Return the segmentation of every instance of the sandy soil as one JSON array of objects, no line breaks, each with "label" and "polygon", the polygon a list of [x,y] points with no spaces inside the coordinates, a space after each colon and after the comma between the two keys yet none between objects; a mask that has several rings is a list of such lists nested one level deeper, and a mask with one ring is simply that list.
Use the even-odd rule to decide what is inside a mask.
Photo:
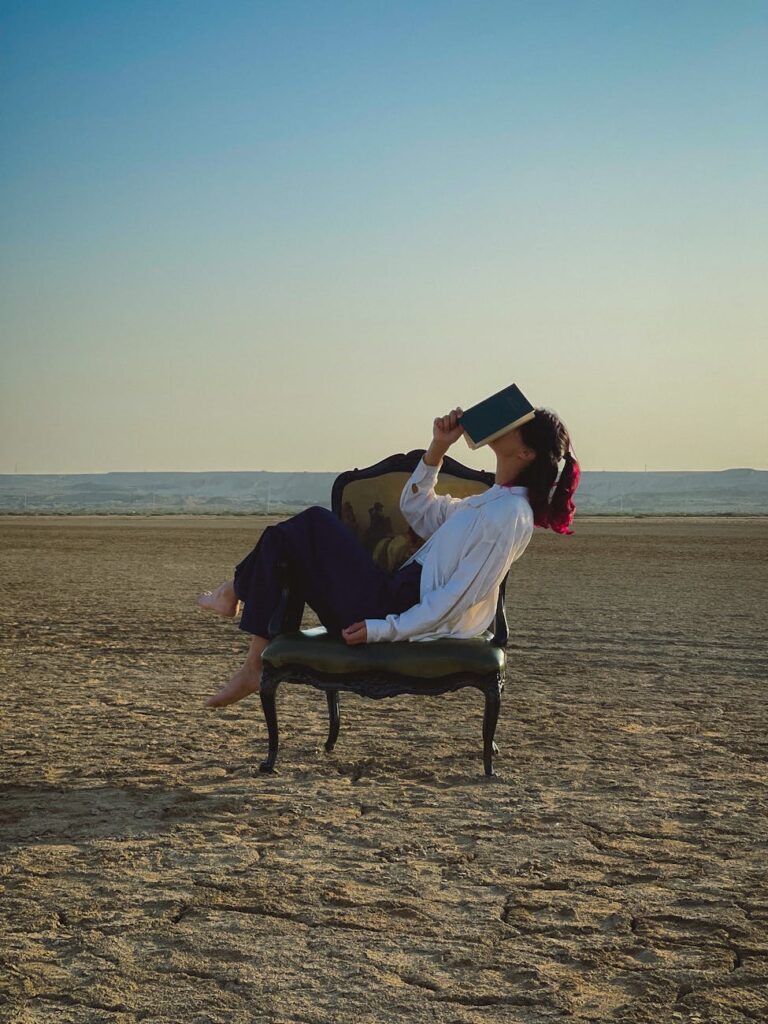
[{"label": "sandy soil", "polygon": [[450,1024],[551,1021],[734,1022],[768,1020],[768,908],[766,823],[768,522],[764,520],[584,520],[571,540],[539,534],[511,577],[509,673],[498,734],[500,778],[485,780],[480,757],[481,699],[473,690],[436,700],[342,701],[342,731],[335,753],[324,755],[324,696],[301,687],[282,687],[280,774],[267,778],[252,771],[265,750],[265,731],[257,698],[220,712],[203,711],[202,701],[233,670],[243,650],[242,633],[192,607],[197,589],[218,582],[264,527],[264,519],[46,519],[0,519],[2,730],[0,920],[0,1020],[18,1022],[276,1022],[444,1022]]}]

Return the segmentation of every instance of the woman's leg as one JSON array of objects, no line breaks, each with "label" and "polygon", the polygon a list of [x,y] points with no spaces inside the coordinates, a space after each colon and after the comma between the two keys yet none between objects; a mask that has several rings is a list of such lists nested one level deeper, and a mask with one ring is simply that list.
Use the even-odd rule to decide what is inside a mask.
[{"label": "woman's leg", "polygon": [[346,626],[365,618],[378,618],[393,612],[401,612],[418,601],[418,573],[410,580],[399,579],[376,566],[362,544],[331,511],[314,506],[283,522],[267,528],[254,549],[236,568],[233,583],[222,585],[205,603],[198,598],[200,605],[223,614],[234,615],[238,600],[244,602],[240,627],[252,636],[251,647],[246,662],[225,687],[207,701],[208,706],[224,706],[258,690],[261,672],[261,654],[268,643],[269,623],[280,596],[282,583],[279,566],[287,564],[293,591],[312,607],[328,631],[337,634]]},{"label": "woman's leg", "polygon": [[281,582],[278,569],[280,562],[287,565],[292,589],[313,609],[324,626],[333,633],[363,618],[374,618],[406,609],[398,607],[399,595],[397,586],[393,586],[393,575],[375,565],[370,554],[351,531],[330,511],[321,507],[312,507],[286,521],[265,530],[257,546],[235,569],[234,593],[244,604],[240,628],[252,634],[267,636],[270,617],[280,597]]},{"label": "woman's leg", "polygon": [[[263,665],[261,654],[268,644],[268,618],[265,622],[253,622],[248,653],[242,666],[236,671],[227,684],[206,700],[206,707],[221,707],[229,705],[259,691]],[[255,584],[260,583],[258,602],[266,608],[277,587],[277,566],[273,559],[267,558],[263,536],[255,548],[235,569],[235,578],[247,575]],[[241,602],[235,588],[235,580],[222,583],[216,590],[204,592],[197,599],[198,606],[226,617],[235,617]]]},{"label": "woman's leg", "polygon": [[[269,622],[280,596],[282,584],[279,567],[281,562],[296,564],[302,545],[295,540],[306,533],[306,520],[312,517],[302,513],[277,527],[268,527],[255,547],[235,568],[234,579],[221,584],[215,591],[203,593],[197,600],[198,606],[228,617],[234,617],[242,600],[243,604],[240,628],[250,634],[249,652],[244,663],[224,686],[206,701],[207,707],[221,707],[229,705],[259,691],[263,665],[261,656],[268,643]],[[294,518],[299,520],[296,525],[292,525]]]}]

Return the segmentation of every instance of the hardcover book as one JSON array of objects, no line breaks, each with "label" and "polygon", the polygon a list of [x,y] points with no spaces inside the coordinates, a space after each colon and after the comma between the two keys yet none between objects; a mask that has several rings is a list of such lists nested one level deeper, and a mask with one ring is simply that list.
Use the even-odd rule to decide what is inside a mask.
[{"label": "hardcover book", "polygon": [[475,449],[492,441],[513,429],[534,418],[535,413],[533,405],[525,397],[516,385],[512,384],[508,387],[468,409],[463,414],[460,421],[464,429],[464,436],[470,449]]}]

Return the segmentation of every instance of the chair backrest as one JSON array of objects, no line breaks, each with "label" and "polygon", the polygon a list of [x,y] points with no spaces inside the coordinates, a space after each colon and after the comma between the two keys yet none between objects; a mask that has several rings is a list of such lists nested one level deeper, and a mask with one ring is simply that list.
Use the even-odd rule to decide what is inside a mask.
[{"label": "chair backrest", "polygon": [[[367,468],[347,471],[337,477],[332,487],[331,503],[333,511],[355,534],[371,554],[376,564],[389,571],[396,569],[423,543],[412,531],[400,511],[399,502],[404,485],[424,454],[424,449],[417,449],[405,454],[393,455]],[[436,492],[461,498],[487,490],[495,481],[492,473],[469,468],[449,457],[445,457],[436,484]],[[503,647],[507,645],[508,632],[504,603],[506,576],[500,585],[492,644]]]}]

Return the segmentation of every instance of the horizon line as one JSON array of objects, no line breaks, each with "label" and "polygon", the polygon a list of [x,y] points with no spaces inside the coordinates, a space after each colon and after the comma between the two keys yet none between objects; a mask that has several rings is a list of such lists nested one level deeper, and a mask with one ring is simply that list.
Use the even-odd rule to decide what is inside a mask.
[{"label": "horizon line", "polygon": [[[256,473],[289,474],[298,474],[303,473],[338,475],[349,470],[326,469],[322,470],[295,470],[235,469],[203,469],[189,470],[167,469],[159,470],[112,469],[108,470],[70,470],[62,472],[50,471],[37,471],[33,472],[0,470],[0,477],[34,477],[45,476],[56,477],[79,476],[131,475],[163,475],[172,474],[179,475]],[[768,467],[763,469],[747,466],[732,466],[716,469],[660,469],[646,466],[641,469],[610,469],[585,467],[581,465],[581,473],[722,473],[733,472],[768,473]],[[367,466],[349,468],[364,470]],[[492,473],[493,469],[483,470]]]}]

